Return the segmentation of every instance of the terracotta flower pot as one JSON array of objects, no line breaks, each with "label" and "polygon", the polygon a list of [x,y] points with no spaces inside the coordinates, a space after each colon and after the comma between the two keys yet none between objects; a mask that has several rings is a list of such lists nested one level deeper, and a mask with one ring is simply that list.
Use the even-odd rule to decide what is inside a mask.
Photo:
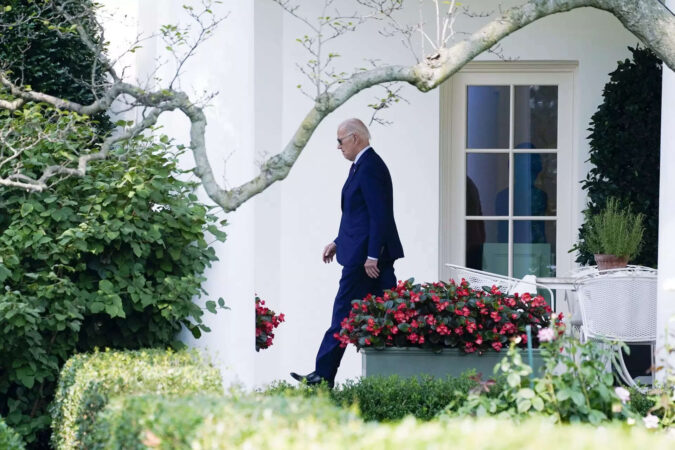
[{"label": "terracotta flower pot", "polygon": [[597,266],[598,270],[603,270],[623,268],[627,267],[628,258],[623,257],[619,257],[611,254],[595,254],[594,256]]}]

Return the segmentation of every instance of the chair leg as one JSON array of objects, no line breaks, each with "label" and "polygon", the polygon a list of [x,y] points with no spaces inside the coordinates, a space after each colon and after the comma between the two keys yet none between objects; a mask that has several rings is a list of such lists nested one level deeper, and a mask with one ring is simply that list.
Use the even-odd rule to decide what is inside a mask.
[{"label": "chair leg", "polygon": [[615,361],[615,367],[620,377],[624,382],[628,386],[636,388],[639,392],[644,393],[648,390],[643,387],[638,386],[633,379],[630,374],[626,366],[624,361],[622,349],[620,345],[614,345],[611,347],[615,348],[616,359],[619,361],[617,365]]}]

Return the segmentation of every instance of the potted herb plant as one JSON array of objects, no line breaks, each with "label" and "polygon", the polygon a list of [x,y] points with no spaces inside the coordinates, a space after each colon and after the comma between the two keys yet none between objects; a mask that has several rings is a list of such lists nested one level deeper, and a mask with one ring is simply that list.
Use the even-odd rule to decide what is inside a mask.
[{"label": "potted herb plant", "polygon": [[[495,287],[472,287],[463,279],[459,284],[454,281],[416,284],[413,279],[400,283],[393,289],[385,291],[382,297],[369,295],[361,300],[353,300],[350,315],[343,320],[341,332],[334,334],[344,348],[351,343],[363,353],[363,376],[396,374],[403,376],[427,374],[436,376],[457,375],[470,369],[489,374],[504,355],[500,352],[515,340],[522,348],[527,345],[526,327],[530,324],[532,345],[538,347],[538,330],[549,327],[551,319],[551,309],[542,296],[504,294]],[[536,361],[535,366],[541,365],[540,361]]]},{"label": "potted herb plant", "polygon": [[633,214],[630,209],[621,209],[617,199],[610,197],[605,208],[597,215],[588,218],[588,233],[586,237],[586,244],[591,253],[593,253],[599,270],[611,269],[625,267],[630,259],[637,255],[640,249],[644,232],[644,214]]}]

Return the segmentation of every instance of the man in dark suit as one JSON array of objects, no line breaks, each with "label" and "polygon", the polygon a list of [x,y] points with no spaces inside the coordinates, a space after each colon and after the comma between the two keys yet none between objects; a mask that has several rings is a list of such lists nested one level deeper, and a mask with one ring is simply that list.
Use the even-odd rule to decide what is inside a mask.
[{"label": "man in dark suit", "polygon": [[324,381],[332,388],[344,350],[333,335],[341,330],[341,321],[349,314],[352,300],[364,298],[367,294],[382,295],[384,289],[395,287],[394,261],[404,256],[393,215],[393,193],[391,176],[384,162],[369,144],[370,134],[364,123],[357,119],[348,119],[339,126],[337,134],[338,147],[346,159],[353,162],[347,179],[342,189],[341,203],[342,215],[337,238],[324,248],[322,258],[325,263],[332,262],[334,255],[343,267],[337,295],[334,302],[331,326],[325,333],[317,355],[315,371],[304,376],[291,372],[292,377],[311,385]]}]

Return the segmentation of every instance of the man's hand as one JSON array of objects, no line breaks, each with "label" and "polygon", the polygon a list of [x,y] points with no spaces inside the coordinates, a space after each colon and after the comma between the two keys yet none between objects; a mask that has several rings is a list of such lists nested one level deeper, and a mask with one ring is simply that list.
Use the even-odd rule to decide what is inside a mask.
[{"label": "man's hand", "polygon": [[379,269],[377,265],[378,261],[373,259],[367,259],[364,265],[364,268],[367,274],[370,278],[378,278],[380,273]]},{"label": "man's hand", "polygon": [[336,252],[336,245],[334,242],[330,242],[324,249],[323,254],[323,262],[325,263],[331,263]]}]

